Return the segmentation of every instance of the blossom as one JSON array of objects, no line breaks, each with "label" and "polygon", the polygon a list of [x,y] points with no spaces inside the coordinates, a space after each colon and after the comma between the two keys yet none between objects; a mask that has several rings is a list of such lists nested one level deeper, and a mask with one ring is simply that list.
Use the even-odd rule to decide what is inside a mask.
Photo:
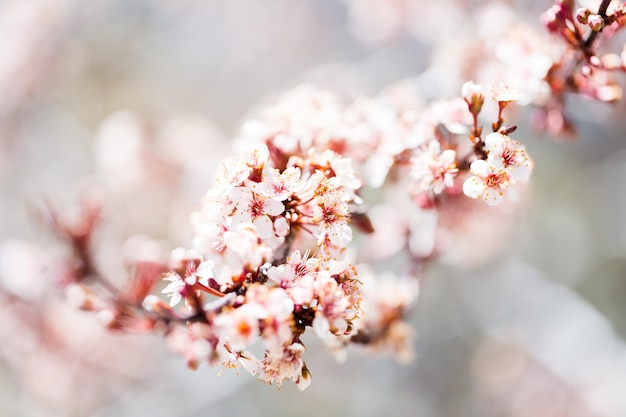
[{"label": "blossom", "polygon": [[287,200],[292,194],[298,192],[302,188],[303,184],[301,180],[301,170],[297,167],[290,167],[281,173],[277,168],[269,168],[264,171],[263,181],[261,185],[261,192],[265,195],[279,201]]},{"label": "blossom", "polygon": [[530,175],[531,169],[531,161],[526,152],[525,147],[517,141],[511,139],[507,136],[494,131],[485,137],[485,144],[488,151],[488,155],[487,162],[496,169],[505,169],[515,180],[527,180]]},{"label": "blossom", "polygon": [[523,96],[522,91],[518,87],[511,84],[503,82],[500,82],[493,85],[491,89],[492,97],[494,101],[503,102],[513,102],[518,100]]},{"label": "blossom", "polygon": [[324,338],[330,333],[334,335],[343,335],[350,334],[352,330],[350,324],[358,315],[359,309],[358,302],[358,298],[351,298],[350,294],[346,294],[343,287],[332,277],[326,269],[317,274],[315,282],[315,291],[318,304],[315,318],[313,322],[313,326],[319,336]]},{"label": "blossom", "polygon": [[209,279],[213,277],[214,260],[203,260],[202,256],[196,251],[192,249],[187,251],[183,248],[177,248],[172,251],[169,263],[171,271],[165,275],[163,279],[171,282],[161,291],[170,298],[170,307],[177,305],[186,294],[186,292],[209,287]]},{"label": "blossom", "polygon": [[222,370],[217,374],[219,375],[226,369],[237,369],[241,366],[252,375],[254,375],[260,365],[260,361],[251,353],[245,350],[237,350],[232,347],[231,340],[227,337],[222,337],[216,348],[217,358],[221,359],[220,364],[222,366]]},{"label": "blossom", "polygon": [[265,238],[271,236],[273,232],[273,224],[270,216],[277,216],[284,212],[284,205],[278,201],[256,193],[245,187],[237,187],[232,190],[231,194],[237,211],[233,217],[233,223],[236,224],[250,222],[254,224],[260,237]]},{"label": "blossom", "polygon": [[269,151],[268,147],[264,143],[260,143],[250,147],[245,151],[243,156],[246,165],[247,165],[254,170],[262,170],[269,158]]},{"label": "blossom", "polygon": [[271,258],[273,252],[271,248],[263,244],[254,223],[241,223],[236,226],[235,230],[230,230],[224,233],[225,254],[226,262],[234,268],[241,267],[247,268],[253,270],[261,266]]},{"label": "blossom", "polygon": [[501,203],[504,195],[504,191],[509,185],[511,177],[504,169],[494,167],[484,160],[475,160],[470,167],[470,171],[474,175],[466,180],[463,185],[463,193],[468,196],[475,199],[481,197],[484,202],[489,205],[494,206]]},{"label": "blossom", "polygon": [[283,288],[271,288],[267,286],[259,284],[252,284],[248,289],[246,296],[246,305],[254,305],[264,312],[262,318],[262,335],[265,345],[270,347],[282,345],[292,339],[293,335],[292,331],[294,302]]},{"label": "blossom", "polygon": [[295,251],[287,260],[287,263],[271,267],[267,272],[268,278],[286,290],[295,305],[307,305],[311,303],[314,297],[314,276],[318,269],[319,265],[319,260],[315,258],[309,258],[308,251],[303,257],[299,251]]},{"label": "blossom", "polygon": [[258,369],[259,375],[258,379],[267,383],[276,383],[276,386],[280,388],[285,380],[293,380],[301,390],[306,389],[310,383],[311,377],[309,372],[300,355],[305,351],[305,347],[300,343],[293,343],[289,345],[267,349],[265,356]]},{"label": "blossom", "polygon": [[167,295],[170,299],[170,306],[172,307],[176,305],[181,301],[182,297],[181,292],[186,286],[185,282],[180,275],[174,273],[170,273],[164,277],[164,280],[171,281],[162,291],[162,293]]},{"label": "blossom", "polygon": [[319,224],[320,232],[318,239],[318,245],[322,245],[327,238],[333,245],[343,249],[352,239],[352,231],[348,224],[349,216],[348,205],[343,199],[341,193],[330,193],[322,198],[319,204],[315,206],[313,214],[313,222]]},{"label": "blossom", "polygon": [[243,161],[239,158],[224,161],[221,166],[221,170],[216,178],[215,184],[218,189],[225,193],[229,192],[234,187],[241,185],[249,176],[251,172],[251,168]]},{"label": "blossom", "polygon": [[411,172],[411,177],[417,181],[422,191],[431,191],[436,194],[441,194],[446,187],[452,187],[454,178],[458,172],[456,165],[456,151],[449,149],[441,151],[440,143],[434,139],[428,143],[428,147],[424,150],[416,152],[416,154],[411,160],[412,167]]},{"label": "blossom", "polygon": [[468,105],[469,110],[472,114],[477,115],[480,113],[484,100],[483,88],[480,84],[476,84],[472,81],[468,81],[462,85],[462,96]]},{"label": "blossom", "polygon": [[475,98],[483,95],[483,88],[480,84],[476,84],[472,81],[468,81],[463,84],[462,89],[462,97],[469,102],[472,102]]},{"label": "blossom", "polygon": [[237,308],[224,310],[214,319],[213,323],[216,334],[221,337],[227,337],[234,351],[239,351],[245,349],[254,339],[260,335],[259,320],[266,316],[265,310],[257,304],[245,304]]}]

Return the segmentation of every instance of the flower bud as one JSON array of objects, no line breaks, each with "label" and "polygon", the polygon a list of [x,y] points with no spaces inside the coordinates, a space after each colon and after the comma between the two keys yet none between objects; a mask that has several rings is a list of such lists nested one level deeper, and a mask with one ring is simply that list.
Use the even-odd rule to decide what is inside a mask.
[{"label": "flower bud", "polygon": [[591,14],[590,10],[586,8],[578,8],[576,12],[576,18],[578,22],[582,24],[586,24],[588,23],[588,19]]},{"label": "flower bud", "polygon": [[484,100],[483,89],[481,85],[473,83],[473,81],[469,81],[464,83],[462,87],[462,96],[468,104],[469,110],[474,115],[478,114],[481,110]]},{"label": "flower bud", "polygon": [[588,19],[588,24],[590,28],[594,31],[599,31],[603,28],[605,23],[603,18],[599,15],[590,15]]},{"label": "flower bud", "polygon": [[462,97],[470,102],[473,98],[475,94],[477,96],[483,95],[483,89],[480,84],[476,84],[472,81],[468,81],[463,84],[462,89]]}]

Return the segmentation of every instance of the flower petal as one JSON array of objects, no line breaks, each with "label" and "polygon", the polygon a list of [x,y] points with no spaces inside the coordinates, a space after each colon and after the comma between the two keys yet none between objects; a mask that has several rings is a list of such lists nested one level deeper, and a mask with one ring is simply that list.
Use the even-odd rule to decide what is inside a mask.
[{"label": "flower petal", "polygon": [[496,206],[502,202],[504,193],[501,190],[497,189],[489,188],[484,191],[482,198],[484,202],[488,205],[492,206]]},{"label": "flower petal", "polygon": [[487,161],[479,159],[471,163],[470,170],[473,174],[483,178],[488,176],[491,172],[491,168]]},{"label": "flower petal", "polygon": [[481,179],[477,175],[469,178],[464,182],[463,187],[463,191],[465,195],[471,198],[476,198],[480,196],[483,192],[485,187]]}]

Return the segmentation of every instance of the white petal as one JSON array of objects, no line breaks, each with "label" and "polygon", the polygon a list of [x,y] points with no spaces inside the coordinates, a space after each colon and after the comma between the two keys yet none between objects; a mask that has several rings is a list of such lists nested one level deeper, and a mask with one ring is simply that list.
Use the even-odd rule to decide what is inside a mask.
[{"label": "white petal", "polygon": [[236,187],[230,191],[231,198],[233,202],[234,202],[238,205],[248,205],[251,198],[251,191],[245,187]]},{"label": "white petal", "polygon": [[465,181],[463,185],[463,191],[465,195],[471,198],[476,198],[483,194],[484,186],[482,181],[479,177],[473,176]]},{"label": "white petal", "polygon": [[500,169],[504,168],[504,164],[501,157],[500,152],[496,150],[497,151],[493,151],[489,152],[487,161],[489,165],[496,169]]},{"label": "white petal", "polygon": [[498,189],[488,188],[483,194],[483,201],[487,204],[491,206],[493,206],[497,205],[501,203],[503,199],[503,191],[502,191]]},{"label": "white petal", "polygon": [[456,152],[451,149],[447,149],[449,150],[444,150],[441,154],[439,160],[440,160],[442,164],[450,164],[454,162],[456,158]]},{"label": "white petal", "polygon": [[174,307],[175,306],[181,301],[182,297],[179,292],[176,292],[171,294],[170,305],[170,307]]},{"label": "white petal", "polygon": [[283,217],[280,217],[275,220],[274,225],[275,231],[277,236],[282,237],[284,237],[288,235],[290,231],[290,226],[287,220]]},{"label": "white petal", "polygon": [[491,172],[492,171],[490,166],[487,161],[478,159],[480,160],[473,161],[470,167],[470,171],[475,175],[479,176],[480,177],[487,177]]},{"label": "white petal", "polygon": [[199,265],[196,274],[201,277],[206,279],[207,278],[213,277],[213,273],[214,261],[212,260],[206,260]]},{"label": "white petal", "polygon": [[268,216],[260,216],[253,220],[253,223],[257,230],[258,235],[262,240],[273,235],[273,225],[271,221]]},{"label": "white petal", "polygon": [[302,391],[303,391],[310,385],[311,381],[311,377],[307,369],[303,371],[307,374],[302,375],[296,380],[296,384],[298,388]]},{"label": "white petal", "polygon": [[522,165],[518,166],[512,166],[510,169],[510,175],[517,180],[526,180],[529,178],[531,171],[529,167],[525,165]]},{"label": "white petal", "polygon": [[328,229],[328,235],[331,242],[338,247],[345,248],[352,239],[352,231],[350,227],[346,224],[340,224]]},{"label": "white petal", "polygon": [[507,137],[499,133],[495,132],[488,134],[485,139],[485,144],[489,150],[500,147],[501,146],[507,141]]},{"label": "white petal", "polygon": [[263,209],[264,213],[271,215],[278,215],[284,212],[284,205],[280,202],[272,199],[268,199],[264,201]]}]

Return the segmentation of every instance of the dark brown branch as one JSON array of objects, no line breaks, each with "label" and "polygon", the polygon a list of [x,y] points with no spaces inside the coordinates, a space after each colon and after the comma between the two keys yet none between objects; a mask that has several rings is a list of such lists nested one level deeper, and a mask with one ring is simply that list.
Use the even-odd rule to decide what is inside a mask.
[{"label": "dark brown branch", "polygon": [[[602,0],[602,2],[598,9],[598,13],[603,19],[606,23],[607,17],[606,12],[612,0]],[[592,47],[597,37],[601,31],[592,31],[584,45],[586,51],[589,51]]]}]

